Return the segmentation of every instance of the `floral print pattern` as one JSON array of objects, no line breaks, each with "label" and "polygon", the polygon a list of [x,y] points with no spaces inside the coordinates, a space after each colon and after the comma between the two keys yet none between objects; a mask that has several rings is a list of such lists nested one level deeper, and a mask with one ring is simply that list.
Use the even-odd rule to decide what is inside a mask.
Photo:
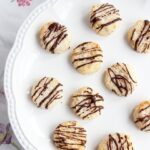
[{"label": "floral print pattern", "polygon": [[11,143],[12,135],[10,127],[10,124],[7,124],[5,127],[5,125],[0,123],[0,145],[3,144],[10,144]]},{"label": "floral print pattern", "polygon": [[1,123],[0,124],[0,145],[5,144],[9,144],[13,146],[15,148],[17,149],[15,150],[20,150],[18,146],[13,142],[12,137],[13,133],[11,127],[9,123],[6,125],[5,125]]},{"label": "floral print pattern", "polygon": [[31,4],[32,0],[14,0],[12,1],[16,1],[19,7],[20,6],[29,6]]}]

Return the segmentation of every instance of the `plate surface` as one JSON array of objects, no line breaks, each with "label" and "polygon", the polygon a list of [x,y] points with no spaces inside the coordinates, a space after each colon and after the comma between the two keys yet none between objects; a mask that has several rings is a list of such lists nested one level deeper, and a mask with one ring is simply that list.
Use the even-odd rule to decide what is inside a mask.
[{"label": "plate surface", "polygon": [[[139,131],[132,122],[131,117],[132,110],[140,101],[150,99],[149,85],[150,81],[150,72],[149,68],[150,64],[149,58],[150,54],[145,55],[134,52],[128,45],[125,38],[126,30],[138,19],[149,19],[150,14],[149,10],[150,6],[150,1],[142,0],[124,0],[121,2],[118,0],[110,0],[108,1],[120,9],[121,15],[123,19],[122,23],[119,29],[110,36],[105,38],[99,37],[95,32],[90,29],[88,21],[88,14],[92,5],[99,2],[99,0],[88,0],[84,1],[78,0],[58,0],[55,4],[51,4],[51,2],[47,1],[31,13],[20,29],[16,39],[16,41],[10,53],[6,64],[5,75],[5,90],[8,103],[8,111],[11,124],[18,139],[24,148],[28,150],[54,150],[56,149],[52,143],[51,136],[56,126],[63,121],[74,120],[78,121],[86,128],[88,135],[87,150],[95,150],[102,137],[112,132],[122,132],[130,134],[132,137],[136,150],[147,150],[150,140],[150,134]],[[54,20],[62,23],[70,28],[72,35],[72,40],[71,49],[80,43],[86,41],[95,41],[100,44],[104,52],[104,62],[102,68],[95,74],[87,76],[80,75],[72,66],[69,60],[70,50],[60,55],[54,55],[47,53],[40,47],[37,35],[41,25],[50,20]],[[112,64],[118,62],[124,62],[133,65],[138,77],[139,84],[135,92],[126,98],[117,96],[107,90],[104,86],[102,80],[104,70]],[[68,106],[70,95],[77,89],[83,86],[89,86],[98,91],[105,98],[105,108],[101,116],[94,120],[90,121],[83,121],[73,114]],[[44,76],[51,76],[56,78],[64,84],[64,94],[63,103],[56,106],[49,110],[38,109],[31,101],[30,98],[29,93],[31,86],[35,81]]]}]

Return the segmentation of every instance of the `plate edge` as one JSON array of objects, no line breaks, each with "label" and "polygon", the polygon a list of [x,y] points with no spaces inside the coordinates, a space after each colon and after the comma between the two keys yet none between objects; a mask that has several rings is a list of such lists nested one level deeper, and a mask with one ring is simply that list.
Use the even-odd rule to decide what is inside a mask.
[{"label": "plate edge", "polygon": [[22,46],[22,44],[24,37],[25,34],[28,29],[28,28],[32,22],[33,21],[47,8],[54,5],[57,0],[46,0],[46,1],[39,5],[30,13],[21,26],[17,33],[17,35],[14,44],[7,57],[6,64],[5,62],[4,79],[4,90],[7,102],[8,115],[10,123],[15,134],[20,144],[21,144],[24,149],[31,150],[37,150],[28,140],[24,134],[18,122],[15,107],[15,101],[11,85],[12,79],[12,68],[14,64],[14,61],[16,57],[20,50],[19,50]]}]

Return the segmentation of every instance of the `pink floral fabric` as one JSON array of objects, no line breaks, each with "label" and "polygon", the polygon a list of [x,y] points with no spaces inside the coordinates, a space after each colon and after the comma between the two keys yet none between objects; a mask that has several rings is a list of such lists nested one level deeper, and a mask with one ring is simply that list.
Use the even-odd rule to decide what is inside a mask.
[{"label": "pink floral fabric", "polygon": [[31,4],[32,0],[12,0],[15,1],[18,3],[18,6],[29,6]]},{"label": "pink floral fabric", "polygon": [[29,6],[31,2],[31,0],[17,0],[18,5],[21,6]]}]

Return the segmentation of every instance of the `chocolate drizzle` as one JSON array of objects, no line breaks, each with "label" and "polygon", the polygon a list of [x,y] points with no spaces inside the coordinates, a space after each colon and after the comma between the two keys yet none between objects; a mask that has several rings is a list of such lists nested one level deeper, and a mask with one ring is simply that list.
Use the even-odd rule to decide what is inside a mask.
[{"label": "chocolate drizzle", "polygon": [[55,87],[51,86],[53,87],[49,88],[54,80],[56,79],[52,78],[49,78],[45,77],[41,79],[32,90],[33,92],[31,96],[34,103],[36,103],[38,107],[46,107],[44,108],[48,109],[49,105],[53,103],[56,100],[58,100],[62,98],[62,84],[58,83]]},{"label": "chocolate drizzle", "polygon": [[127,136],[128,135],[124,135],[122,134],[117,133],[115,134],[111,134],[113,135],[109,134],[109,136],[107,144],[107,150],[115,150],[113,149],[118,150],[133,150],[133,146],[131,142],[129,140]]},{"label": "chocolate drizzle", "polygon": [[111,21],[101,25],[102,26],[97,27],[96,29],[100,30],[99,31],[103,29],[103,28],[116,22],[121,20],[121,18],[116,18],[118,19],[115,19]]},{"label": "chocolate drizzle", "polygon": [[102,109],[104,108],[103,105],[103,100],[104,102],[102,95],[101,97],[98,93],[94,93],[92,89],[88,87],[83,91],[85,92],[81,95],[74,95],[72,98],[72,104],[71,106],[77,115],[84,119],[89,119],[91,115],[93,115],[98,112],[100,114]]},{"label": "chocolate drizzle", "polygon": [[150,103],[149,105],[144,108],[143,108],[139,111],[140,113],[148,109],[150,109]]},{"label": "chocolate drizzle", "polygon": [[138,115],[139,117],[134,120],[134,121],[142,131],[150,131],[150,102],[143,102],[144,106],[143,104],[144,107],[141,108],[138,113],[140,113]]},{"label": "chocolate drizzle", "polygon": [[[130,93],[132,93],[133,89],[133,84],[136,84],[136,81],[134,81],[130,74],[128,69],[126,65],[124,64],[120,64],[118,63],[115,65],[110,68],[109,67],[107,71],[108,73],[111,81],[115,86],[116,87],[111,90],[116,93],[117,95],[119,91],[120,94],[118,95],[126,96]],[[120,69],[121,71],[118,73],[115,72],[118,70]],[[120,72],[123,72],[122,75]],[[117,87],[117,91],[116,89]]]},{"label": "chocolate drizzle", "polygon": [[[114,23],[123,20],[118,16],[120,16],[119,14],[119,10],[117,10],[114,6],[107,3],[106,4],[100,5],[97,9],[93,11],[90,18],[90,22],[93,28],[95,25],[96,27],[95,27],[97,31],[98,29],[98,33],[100,31],[105,27],[110,25]],[[100,21],[105,19],[105,17],[109,18],[107,17],[115,14],[117,16],[112,20],[99,25],[97,28],[98,21],[99,23]]]},{"label": "chocolate drizzle", "polygon": [[71,122],[67,122],[59,125],[56,129],[54,133],[54,137],[53,140],[58,149],[63,150],[74,150],[85,149],[86,141],[86,132],[84,128],[78,126],[77,123],[78,122],[73,121]]},{"label": "chocolate drizzle", "polygon": [[[51,78],[51,80],[48,81],[48,78],[45,77],[43,78],[38,82],[38,84],[35,86],[35,90],[34,93],[32,94],[32,98],[34,98],[34,101],[36,101],[38,97],[38,96],[35,98],[35,96],[38,93],[39,96],[42,95],[44,91],[45,93],[46,89],[47,89],[48,84],[50,84],[51,81],[53,81],[53,78]],[[45,80],[45,82],[43,87],[40,86],[40,84],[42,84],[43,81]],[[48,82],[47,81],[48,81]]]},{"label": "chocolate drizzle", "polygon": [[72,56],[72,62],[76,68],[77,69],[81,68],[87,65],[90,65],[94,63],[102,62],[102,56],[103,58],[102,52],[99,46],[95,43],[94,42],[94,46],[92,42],[86,42],[81,44],[75,48],[73,53]]},{"label": "chocolate drizzle", "polygon": [[51,24],[50,24],[45,34],[46,35],[44,35],[42,40],[45,46],[45,49],[47,49],[53,53],[55,53],[55,50],[60,43],[68,36],[66,27],[55,22]]},{"label": "chocolate drizzle", "polygon": [[143,24],[143,28],[142,28],[140,33],[138,37],[135,37],[138,35],[134,33],[138,33],[137,32],[136,28],[134,29],[132,33],[131,38],[130,40],[133,41],[135,40],[134,47],[135,50],[138,51],[143,52],[143,53],[147,51],[150,47],[150,22],[147,20],[142,21],[144,22]]}]

